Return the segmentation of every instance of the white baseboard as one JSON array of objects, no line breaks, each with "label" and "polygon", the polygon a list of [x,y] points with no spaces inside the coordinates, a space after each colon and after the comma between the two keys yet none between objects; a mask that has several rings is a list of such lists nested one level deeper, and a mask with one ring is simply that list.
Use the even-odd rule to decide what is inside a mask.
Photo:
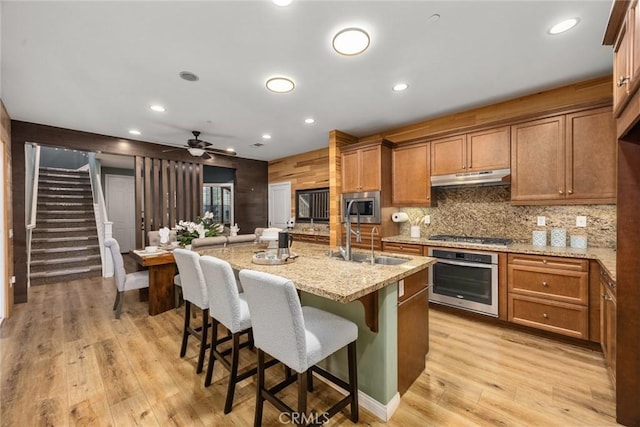
[{"label": "white baseboard", "polygon": [[[400,396],[398,391],[386,405],[376,400],[360,390],[358,392],[358,400],[359,406],[369,411],[379,419],[384,422],[388,422],[397,409],[400,403]],[[347,394],[347,392],[321,376],[314,374],[314,379],[319,379],[334,389],[345,395]]]}]

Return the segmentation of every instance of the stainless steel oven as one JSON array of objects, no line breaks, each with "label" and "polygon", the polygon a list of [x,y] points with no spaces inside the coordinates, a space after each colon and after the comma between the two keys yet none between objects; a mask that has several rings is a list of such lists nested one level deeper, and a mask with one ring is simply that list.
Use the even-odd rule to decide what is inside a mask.
[{"label": "stainless steel oven", "polygon": [[343,193],[342,196],[341,217],[341,221],[344,222],[346,213],[347,206],[351,200],[354,200],[351,210],[350,222],[355,223],[357,220],[357,214],[359,213],[361,223],[366,223],[381,224],[381,214],[380,191],[371,191],[373,192],[349,193]]},{"label": "stainless steel oven", "polygon": [[493,253],[455,249],[446,249],[430,248],[428,252],[429,256],[437,258],[438,262],[432,266],[429,272],[429,297],[430,301],[479,313],[495,317],[498,317],[498,275],[497,254]]}]

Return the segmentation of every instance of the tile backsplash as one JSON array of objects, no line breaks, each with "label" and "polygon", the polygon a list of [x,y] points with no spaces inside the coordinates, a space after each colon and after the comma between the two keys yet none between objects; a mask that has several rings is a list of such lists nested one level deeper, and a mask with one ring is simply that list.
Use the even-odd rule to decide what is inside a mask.
[{"label": "tile backsplash", "polygon": [[[548,232],[553,228],[565,228],[568,235],[586,235],[589,247],[601,247],[614,248],[616,237],[616,205],[511,206],[510,201],[510,187],[474,187],[437,190],[437,207],[425,208],[400,208],[412,218],[422,217],[427,214],[431,216],[431,225],[421,224],[421,236],[445,234],[510,238],[519,243],[531,243],[533,230],[544,230]],[[587,216],[587,227],[575,227],[577,215]],[[409,236],[410,232],[410,222],[401,223],[401,234]],[[543,228],[536,225],[537,216],[546,216],[546,224]]]}]

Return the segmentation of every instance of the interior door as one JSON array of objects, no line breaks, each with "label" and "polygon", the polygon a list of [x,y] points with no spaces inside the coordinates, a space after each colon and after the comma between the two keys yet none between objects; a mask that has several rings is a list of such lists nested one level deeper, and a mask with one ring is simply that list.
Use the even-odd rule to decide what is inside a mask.
[{"label": "interior door", "polygon": [[135,178],[132,176],[114,175],[108,174],[105,177],[105,194],[107,210],[107,214],[109,221],[113,222],[113,236],[118,242],[123,253],[128,252],[135,248],[135,239],[136,235],[135,224]]},{"label": "interior door", "polygon": [[269,184],[269,198],[268,202],[269,222],[269,227],[275,227],[285,229],[287,226],[287,220],[292,216],[291,211],[291,186],[290,182],[282,182],[284,183]]}]

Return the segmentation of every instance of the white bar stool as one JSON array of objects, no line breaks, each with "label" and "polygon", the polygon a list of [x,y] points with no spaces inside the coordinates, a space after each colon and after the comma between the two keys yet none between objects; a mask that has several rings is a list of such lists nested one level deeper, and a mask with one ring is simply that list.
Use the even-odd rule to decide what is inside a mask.
[{"label": "white bar stool", "polygon": [[[356,341],[358,334],[357,326],[352,322],[336,315],[313,307],[302,307],[293,283],[288,279],[270,274],[249,270],[242,270],[239,274],[251,315],[255,345],[258,350],[258,372],[254,426],[261,426],[264,400],[267,400],[282,412],[287,413],[296,424],[306,424],[311,420],[307,412],[307,390],[312,391],[312,372],[315,372],[347,391],[347,396],[335,404],[322,415],[318,421],[325,422],[349,404],[352,422],[357,422],[359,417],[358,404]],[[349,378],[348,383],[315,365],[320,361],[347,345]],[[270,388],[266,388],[264,374],[265,362],[265,352],[298,373]],[[298,379],[298,407],[295,411],[274,394]]]}]

